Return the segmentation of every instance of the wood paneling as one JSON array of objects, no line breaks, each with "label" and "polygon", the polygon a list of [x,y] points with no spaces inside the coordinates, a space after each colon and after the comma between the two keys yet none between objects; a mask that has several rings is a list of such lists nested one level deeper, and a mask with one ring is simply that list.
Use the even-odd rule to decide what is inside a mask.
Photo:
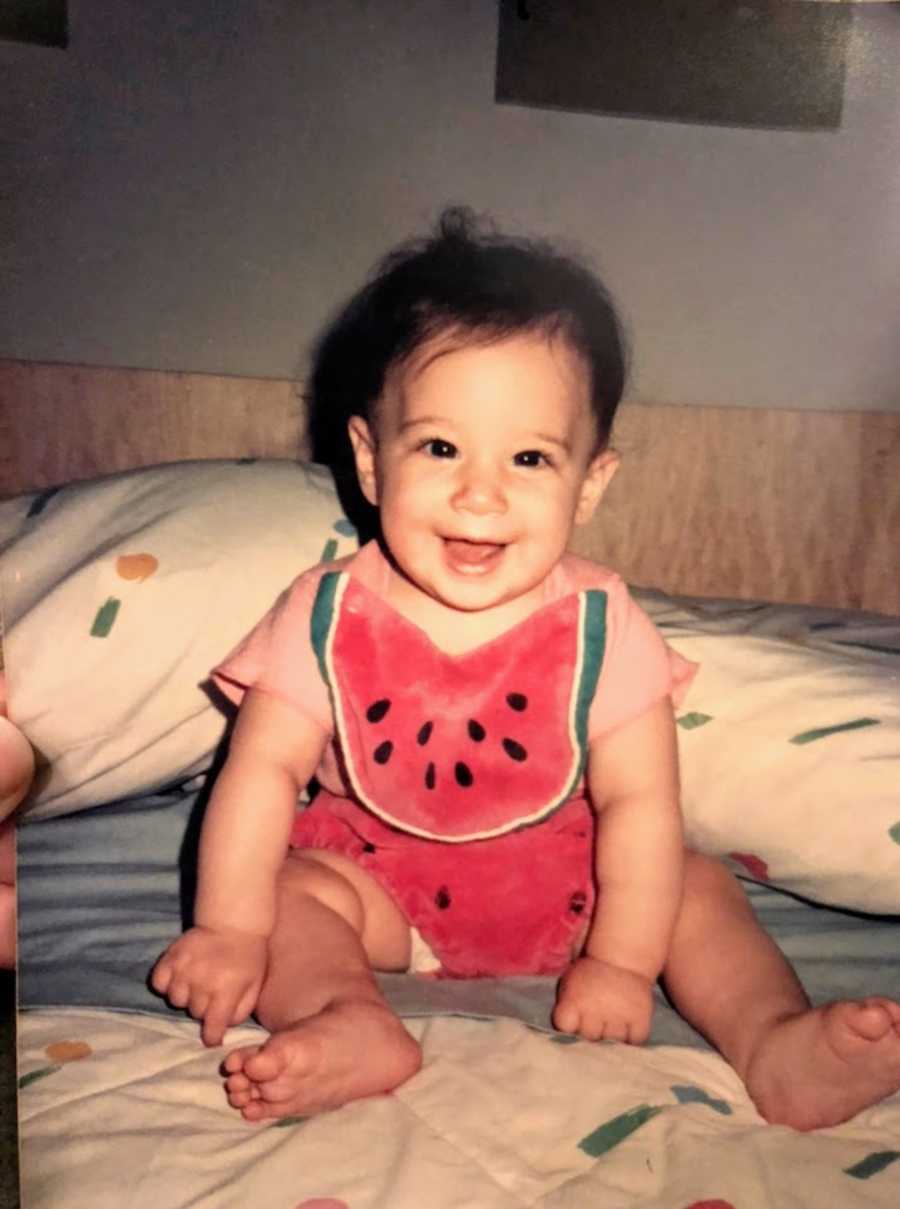
[{"label": "wood paneling", "polygon": [[591,527],[577,533],[576,549],[618,569],[632,582],[676,592],[823,604],[869,609],[900,615],[900,413],[797,411],[629,404],[622,408],[614,442],[622,455],[622,465]]},{"label": "wood paneling", "polygon": [[[674,592],[825,604],[900,614],[900,413],[785,411],[633,403],[623,406],[614,439],[623,464],[592,524],[576,534],[575,549],[617,568],[629,581]],[[295,457],[304,454],[304,402],[293,382],[0,361],[0,496],[162,461],[237,456]]]},{"label": "wood paneling", "polygon": [[193,374],[0,361],[0,496],[145,465],[189,459],[240,456],[297,457],[303,454],[304,405],[294,382]]}]

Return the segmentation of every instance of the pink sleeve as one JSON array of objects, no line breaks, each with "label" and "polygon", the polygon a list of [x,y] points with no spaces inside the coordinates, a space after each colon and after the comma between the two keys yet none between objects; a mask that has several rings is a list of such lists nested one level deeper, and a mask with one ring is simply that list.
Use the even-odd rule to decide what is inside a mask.
[{"label": "pink sleeve", "polygon": [[624,583],[616,577],[607,587],[608,597],[605,653],[597,688],[589,715],[588,730],[589,741],[634,719],[668,695],[676,706],[680,703],[696,673],[697,665],[687,660],[667,645],[646,613],[631,597]]},{"label": "pink sleeve", "polygon": [[330,735],[333,729],[329,697],[310,638],[310,618],[320,578],[326,567],[317,567],[301,576],[281,594],[269,611],[211,674],[214,683],[231,701],[240,704],[247,690],[252,687],[282,699],[313,719]]}]

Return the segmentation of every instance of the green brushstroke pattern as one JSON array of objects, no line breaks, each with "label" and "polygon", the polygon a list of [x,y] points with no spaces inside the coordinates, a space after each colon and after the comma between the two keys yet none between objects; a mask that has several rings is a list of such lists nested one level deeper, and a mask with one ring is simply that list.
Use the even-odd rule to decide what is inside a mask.
[{"label": "green brushstroke pattern", "polygon": [[591,1158],[598,1158],[617,1146],[648,1121],[663,1111],[663,1107],[644,1104],[619,1115],[600,1126],[581,1140],[577,1147]]},{"label": "green brushstroke pattern", "polygon": [[106,638],[110,632],[117,616],[121,603],[118,599],[110,597],[99,609],[94,619],[90,632],[91,637]]},{"label": "green brushstroke pattern", "polygon": [[838,733],[860,729],[879,724],[880,720],[868,717],[863,717],[828,727],[818,728],[799,733],[791,738],[790,742],[797,745],[803,745],[826,738]]},{"label": "green brushstroke pattern", "polygon": [[699,712],[689,712],[677,718],[677,724],[685,730],[692,730],[703,726],[713,720],[712,716]]},{"label": "green brushstroke pattern", "polygon": [[732,1109],[726,1101],[712,1097],[702,1088],[692,1085],[672,1085],[671,1090],[679,1102],[683,1104],[695,1103],[705,1105],[721,1115],[732,1115]]},{"label": "green brushstroke pattern", "polygon": [[888,1150],[884,1151],[873,1152],[857,1163],[845,1169],[845,1173],[856,1179],[868,1179],[883,1170],[900,1157],[900,1151]]},{"label": "green brushstroke pattern", "polygon": [[61,1069],[61,1065],[53,1065],[32,1071],[22,1076],[18,1081],[18,1087],[20,1090],[25,1088],[38,1080],[56,1072]]}]

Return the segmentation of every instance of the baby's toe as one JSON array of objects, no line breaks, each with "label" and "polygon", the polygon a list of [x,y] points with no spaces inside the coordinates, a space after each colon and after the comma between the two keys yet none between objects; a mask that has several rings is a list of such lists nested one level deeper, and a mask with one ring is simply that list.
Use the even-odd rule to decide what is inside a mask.
[{"label": "baby's toe", "polygon": [[886,1038],[894,1031],[900,1017],[900,1012],[894,1012],[899,1007],[888,1000],[873,997],[858,1001],[841,1002],[834,1004],[827,1019],[832,1028],[848,1034],[857,1039],[867,1042],[877,1042]]},{"label": "baby's toe", "polygon": [[236,1074],[244,1071],[246,1062],[258,1053],[261,1047],[255,1046],[253,1047],[246,1047],[230,1051],[223,1060],[222,1067],[226,1074]]},{"label": "baby's toe", "polygon": [[247,1076],[255,1083],[269,1083],[279,1078],[287,1069],[290,1056],[289,1052],[279,1045],[276,1038],[271,1041],[246,1058],[243,1065],[243,1069]]},{"label": "baby's toe", "polygon": [[225,1083],[226,1090],[230,1093],[236,1093],[249,1092],[252,1086],[251,1082],[241,1070],[226,1076]]},{"label": "baby's toe", "polygon": [[243,1118],[248,1121],[257,1122],[267,1119],[278,1114],[271,1109],[261,1099],[253,1099],[239,1108]]}]

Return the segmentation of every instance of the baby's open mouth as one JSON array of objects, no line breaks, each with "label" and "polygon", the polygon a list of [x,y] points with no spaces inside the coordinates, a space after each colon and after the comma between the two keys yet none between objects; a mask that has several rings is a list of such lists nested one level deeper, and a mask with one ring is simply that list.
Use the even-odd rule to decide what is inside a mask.
[{"label": "baby's open mouth", "polygon": [[444,538],[444,548],[450,562],[455,568],[468,572],[487,571],[505,549],[505,544],[493,542],[476,542],[463,539]]}]

